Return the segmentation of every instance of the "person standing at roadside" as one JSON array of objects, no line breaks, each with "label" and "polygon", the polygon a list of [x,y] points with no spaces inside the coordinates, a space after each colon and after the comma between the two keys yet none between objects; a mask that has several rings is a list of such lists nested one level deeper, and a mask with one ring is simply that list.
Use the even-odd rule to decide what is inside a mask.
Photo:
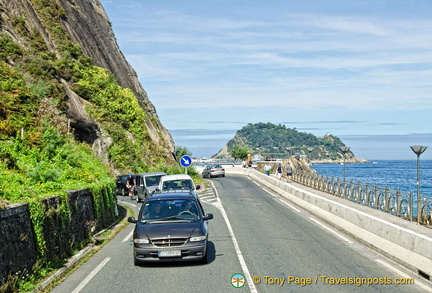
[{"label": "person standing at roadside", "polygon": [[265,166],[264,165],[264,170],[266,175],[269,176],[270,174],[271,167],[268,162],[267,162]]},{"label": "person standing at roadside", "polygon": [[136,183],[136,181],[132,174],[129,174],[127,179],[126,182],[126,187],[127,187],[129,191],[129,195],[131,198],[132,200],[134,197],[134,191]]},{"label": "person standing at roadside", "polygon": [[277,177],[280,181],[281,180],[282,174],[282,169],[281,165],[278,165],[276,172]]},{"label": "person standing at roadside", "polygon": [[293,170],[290,164],[289,164],[285,167],[287,174],[287,181],[290,182],[292,178],[292,174]]}]

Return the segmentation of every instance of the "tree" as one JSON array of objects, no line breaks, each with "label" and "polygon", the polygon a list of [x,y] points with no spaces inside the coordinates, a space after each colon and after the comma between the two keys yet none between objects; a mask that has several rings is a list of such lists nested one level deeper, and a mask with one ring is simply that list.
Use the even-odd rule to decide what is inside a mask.
[{"label": "tree", "polygon": [[236,160],[237,159],[245,160],[247,158],[249,151],[248,147],[244,146],[240,146],[236,145],[231,149],[230,153],[232,157]]},{"label": "tree", "polygon": [[175,149],[175,157],[177,161],[183,156],[185,155],[192,156],[192,153],[185,147],[180,146],[176,146]]}]

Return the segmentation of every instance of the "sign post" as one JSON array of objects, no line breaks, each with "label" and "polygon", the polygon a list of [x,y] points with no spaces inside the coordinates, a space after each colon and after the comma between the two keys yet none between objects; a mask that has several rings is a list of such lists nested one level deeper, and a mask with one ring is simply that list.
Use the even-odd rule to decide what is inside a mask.
[{"label": "sign post", "polygon": [[192,164],[192,158],[190,157],[191,156],[185,155],[180,158],[180,163],[184,168],[185,166],[185,174],[187,174],[187,167],[191,166]]}]

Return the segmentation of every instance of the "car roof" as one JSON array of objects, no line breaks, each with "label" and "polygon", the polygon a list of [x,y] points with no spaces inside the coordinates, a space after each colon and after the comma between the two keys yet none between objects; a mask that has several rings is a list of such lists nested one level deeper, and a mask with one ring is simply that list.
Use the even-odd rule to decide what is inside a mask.
[{"label": "car roof", "polygon": [[146,173],[140,173],[136,175],[139,176],[143,176],[141,177],[148,176],[161,175],[166,176],[167,174],[163,172],[148,172]]},{"label": "car roof", "polygon": [[145,200],[147,201],[159,200],[166,199],[197,199],[196,195],[189,190],[177,190],[175,191],[167,192],[155,193],[150,196]]},{"label": "car roof", "polygon": [[189,175],[185,174],[174,174],[170,175],[166,175],[161,178],[161,181],[174,180],[188,179],[192,180],[192,179]]}]

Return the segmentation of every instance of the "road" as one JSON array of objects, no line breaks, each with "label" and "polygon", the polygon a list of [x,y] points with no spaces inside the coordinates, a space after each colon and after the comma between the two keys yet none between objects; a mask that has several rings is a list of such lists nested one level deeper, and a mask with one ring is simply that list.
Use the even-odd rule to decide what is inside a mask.
[{"label": "road", "polygon": [[[213,213],[215,218],[209,222],[210,234],[210,263],[206,265],[190,263],[158,264],[137,267],[133,265],[132,254],[132,224],[118,234],[115,238],[53,290],[52,292],[172,292],[350,292],[423,292],[430,290],[430,286],[408,271],[394,264],[366,247],[315,218],[300,208],[292,205],[279,196],[265,189],[247,177],[235,176],[228,177],[210,179],[216,190],[207,192],[200,196],[207,213]],[[370,282],[385,283],[408,280],[402,278],[415,278],[415,285],[375,284],[371,285],[360,284],[361,278]],[[234,288],[243,284],[241,279],[235,279],[234,286],[231,279],[237,272],[245,276],[246,282],[242,288]],[[118,198],[137,209],[137,204],[126,197]]]}]

